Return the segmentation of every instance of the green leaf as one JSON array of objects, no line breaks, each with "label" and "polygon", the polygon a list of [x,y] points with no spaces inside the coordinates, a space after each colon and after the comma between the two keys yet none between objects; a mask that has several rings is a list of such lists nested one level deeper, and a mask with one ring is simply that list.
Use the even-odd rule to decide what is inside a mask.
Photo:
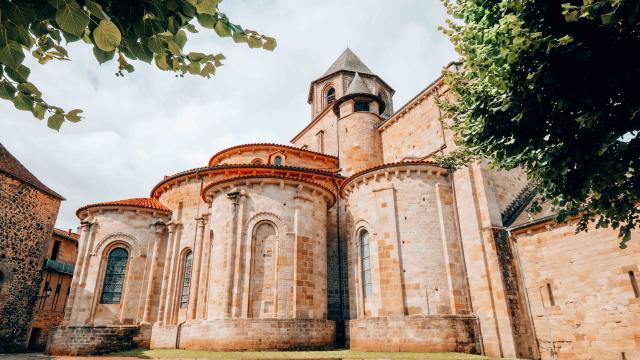
[{"label": "green leaf", "polygon": [[215,74],[215,66],[211,63],[210,62],[205,64],[201,71],[201,75],[207,78],[211,77],[210,76]]},{"label": "green leaf", "polygon": [[23,61],[25,56],[21,45],[14,41],[8,41],[4,46],[0,47],[0,63],[7,65],[12,68],[17,68]]},{"label": "green leaf", "polygon": [[27,111],[32,111],[33,105],[33,99],[29,96],[25,94],[18,92],[14,100],[14,105],[17,109]]},{"label": "green leaf", "polygon": [[35,117],[40,120],[43,120],[46,112],[47,108],[44,104],[37,102],[39,103],[35,103],[32,112]]},{"label": "green leaf", "polygon": [[609,25],[613,22],[614,18],[614,14],[613,12],[611,13],[601,15],[601,21],[603,25]]},{"label": "green leaf", "polygon": [[201,60],[206,56],[204,53],[194,52],[190,52],[187,56],[187,58],[191,61],[197,62]]},{"label": "green leaf", "polygon": [[565,12],[564,17],[565,15],[565,21],[572,23],[573,22],[577,22],[579,13],[576,11],[567,11],[569,12]]},{"label": "green leaf", "polygon": [[94,56],[100,64],[102,64],[113,59],[115,52],[116,51],[111,51],[107,52],[100,49],[96,46],[93,47],[93,52]]},{"label": "green leaf", "polygon": [[24,65],[19,65],[16,69],[9,67],[5,67],[5,71],[8,76],[13,80],[17,82],[27,82],[30,74],[30,69]]},{"label": "green leaf", "polygon": [[23,93],[24,93],[28,95],[32,95],[41,96],[42,94],[37,88],[36,86],[29,82],[24,82],[26,83],[20,83],[17,85],[17,89]]},{"label": "green leaf", "polygon": [[182,30],[180,30],[174,35],[174,39],[176,42],[180,47],[181,48],[183,48],[187,41],[187,37],[186,33]]},{"label": "green leaf", "polygon": [[188,67],[188,72],[191,74],[196,75],[200,74],[200,64],[197,62],[191,62]]},{"label": "green leaf", "polygon": [[47,126],[52,129],[58,131],[61,127],[64,121],[64,115],[59,113],[55,113],[48,118]]},{"label": "green leaf", "polygon": [[5,80],[1,80],[0,83],[0,98],[13,101],[16,91],[16,89],[9,81]]},{"label": "green leaf", "polygon": [[100,19],[104,20],[108,20],[109,16],[105,13],[101,5],[94,1],[90,0],[86,0],[85,5],[90,13]]},{"label": "green leaf", "polygon": [[258,38],[254,36],[250,36],[248,39],[248,44],[250,48],[259,48],[263,46],[262,43],[262,41]]},{"label": "green leaf", "polygon": [[198,32],[196,28],[193,24],[187,24],[185,27],[189,32],[194,33],[198,33]]},{"label": "green leaf", "polygon": [[204,14],[215,15],[217,12],[217,6],[220,1],[221,0],[198,0],[196,6],[196,11],[200,14]]},{"label": "green leaf", "polygon": [[166,71],[167,70],[169,69],[169,65],[164,55],[156,55],[155,58],[155,62],[158,68],[159,68]]},{"label": "green leaf", "polygon": [[237,43],[244,43],[248,42],[248,36],[242,32],[234,32],[232,37],[234,42]]},{"label": "green leaf", "polygon": [[231,32],[227,22],[219,20],[215,23],[214,29],[218,36],[223,37],[227,37],[231,36]]},{"label": "green leaf", "polygon": [[152,36],[146,40],[146,45],[153,53],[160,54],[164,52],[164,50],[163,41],[157,37],[156,36]]},{"label": "green leaf", "polygon": [[84,111],[80,109],[74,109],[65,115],[65,118],[69,121],[75,123],[79,122],[82,118],[82,117],[78,115]]},{"label": "green leaf", "polygon": [[197,14],[197,19],[201,26],[208,29],[214,29],[215,25],[216,25],[217,17],[207,14]]},{"label": "green leaf", "polygon": [[89,23],[89,17],[81,8],[75,0],[64,0],[62,5],[57,9],[55,20],[62,30],[70,34],[80,37]]},{"label": "green leaf", "polygon": [[94,29],[93,34],[93,38],[96,44],[101,50],[109,52],[114,50],[120,45],[121,41],[121,35],[120,31],[114,23],[108,20],[101,20],[98,26]]},{"label": "green leaf", "polygon": [[172,54],[176,55],[176,56],[181,54],[181,49],[179,45],[172,41],[168,41],[170,42],[167,42],[169,50]]},{"label": "green leaf", "polygon": [[265,41],[263,45],[263,48],[266,50],[273,51],[277,45],[275,38],[264,36],[263,37],[263,38]]}]

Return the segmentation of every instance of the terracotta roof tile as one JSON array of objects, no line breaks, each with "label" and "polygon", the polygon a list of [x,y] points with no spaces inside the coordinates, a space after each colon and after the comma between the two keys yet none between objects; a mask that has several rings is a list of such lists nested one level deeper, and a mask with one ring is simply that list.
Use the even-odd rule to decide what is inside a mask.
[{"label": "terracotta roof tile", "polygon": [[329,158],[333,160],[337,160],[338,158],[334,156],[301,148],[288,145],[272,143],[251,143],[247,144],[243,144],[230,147],[222,150],[214,154],[210,159],[208,163],[210,167],[214,159],[220,155],[230,151],[245,147],[258,147],[262,146],[267,147],[277,147],[290,150],[298,151],[319,156],[325,158]]},{"label": "terracotta roof tile", "polygon": [[66,231],[61,229],[55,228],[54,227],[53,234],[57,236],[58,236],[77,241],[79,238],[79,234],[75,233],[70,230]]},{"label": "terracotta roof tile", "polygon": [[76,211],[76,215],[85,210],[92,207],[102,206],[117,206],[132,207],[143,208],[161,211],[166,212],[170,212],[171,210],[156,199],[152,198],[131,198],[133,199],[128,199],[106,202],[97,203],[83,206]]}]

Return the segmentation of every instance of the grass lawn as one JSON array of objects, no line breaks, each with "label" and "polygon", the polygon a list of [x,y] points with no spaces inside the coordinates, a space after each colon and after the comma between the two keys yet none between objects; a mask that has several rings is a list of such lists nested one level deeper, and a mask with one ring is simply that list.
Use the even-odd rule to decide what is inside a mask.
[{"label": "grass lawn", "polygon": [[435,353],[383,352],[370,352],[347,350],[317,351],[275,351],[253,352],[224,352],[204,351],[173,349],[161,349],[151,350],[137,349],[124,352],[110,354],[107,356],[128,356],[142,358],[200,358],[223,359],[414,359],[437,360],[489,360],[493,358],[476,355],[472,355],[460,353]]}]

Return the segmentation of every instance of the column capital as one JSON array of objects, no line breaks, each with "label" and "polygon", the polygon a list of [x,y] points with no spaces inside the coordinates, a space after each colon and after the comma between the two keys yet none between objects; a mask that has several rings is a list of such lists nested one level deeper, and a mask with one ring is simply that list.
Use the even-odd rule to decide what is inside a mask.
[{"label": "column capital", "polygon": [[156,221],[149,226],[154,227],[154,229],[157,234],[160,233],[164,232],[164,230],[167,226],[168,225],[161,221]]}]

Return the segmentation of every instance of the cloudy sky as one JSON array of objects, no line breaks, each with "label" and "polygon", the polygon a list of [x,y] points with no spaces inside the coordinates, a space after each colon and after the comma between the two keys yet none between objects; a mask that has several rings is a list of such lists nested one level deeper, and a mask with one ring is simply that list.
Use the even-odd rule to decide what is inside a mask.
[{"label": "cloudy sky", "polygon": [[64,229],[78,226],[75,210],[84,204],[136,197],[146,197],[153,186],[166,175],[194,167],[204,166],[214,152],[236,144],[255,142],[285,143],[311,120],[306,98],[310,81],[322,75],[347,45],[375,72],[396,90],[394,102],[396,110],[437,77],[441,68],[456,57],[452,47],[437,28],[445,20],[445,10],[439,0],[276,0],[226,0],[219,7],[233,22],[277,38],[278,46],[274,52],[251,49],[217,37],[213,32],[201,32],[186,44],[187,51],[223,52],[227,59],[213,79],[190,77],[178,78],[142,63],[134,63],[137,71],[122,78],[114,76],[116,65],[113,61],[99,66],[92,56],[90,48],[79,42],[68,46],[71,62],[51,62],[45,66],[33,64],[31,79],[44,93],[47,101],[67,109],[82,108],[86,119],[77,124],[65,123],[59,133],[48,129],[44,123],[0,100],[0,141],[32,172],[47,185],[65,197],[56,225]]}]

